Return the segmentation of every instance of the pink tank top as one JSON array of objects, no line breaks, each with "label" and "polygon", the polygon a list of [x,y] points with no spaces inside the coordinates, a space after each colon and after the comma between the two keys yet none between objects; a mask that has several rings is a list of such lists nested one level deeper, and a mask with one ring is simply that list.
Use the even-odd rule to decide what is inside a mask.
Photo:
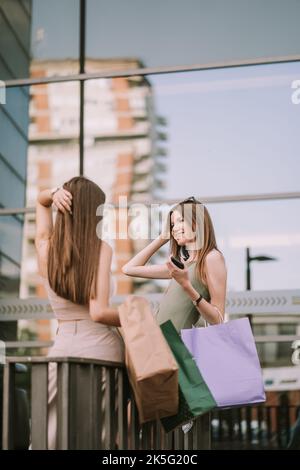
[{"label": "pink tank top", "polygon": [[[41,276],[47,293],[48,298],[56,319],[61,320],[78,320],[91,319],[88,307],[74,303],[57,295],[52,289],[47,278]],[[116,294],[116,283],[114,278],[111,273],[110,282],[110,297]]]}]

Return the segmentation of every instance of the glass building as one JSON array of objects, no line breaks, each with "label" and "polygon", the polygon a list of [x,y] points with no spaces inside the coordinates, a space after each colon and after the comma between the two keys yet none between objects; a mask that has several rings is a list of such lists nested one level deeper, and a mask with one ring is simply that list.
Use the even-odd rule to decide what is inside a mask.
[{"label": "glass building", "polygon": [[[0,273],[1,297],[43,297],[45,293],[38,280],[34,243],[34,203],[39,190],[59,185],[76,174],[86,175],[104,188],[109,202],[117,203],[120,196],[127,196],[131,202],[174,202],[194,194],[206,203],[214,223],[218,244],[228,262],[228,291],[241,291],[246,289],[246,248],[250,247],[252,255],[262,254],[274,257],[278,261],[253,264],[251,289],[257,290],[299,289],[300,267],[299,175],[300,79],[300,3],[296,0],[211,1],[199,0],[121,0],[0,0],[0,79],[6,84],[6,103],[0,106]],[[160,291],[166,283],[127,279],[121,272],[122,265],[148,241],[115,240],[114,273],[119,294]],[[261,317],[255,321],[256,334],[295,334],[300,331],[295,317],[286,315],[283,325],[277,320],[271,324]],[[285,366],[289,359],[289,345],[261,346],[267,366],[281,359]],[[39,322],[36,330],[40,338],[47,337],[44,322]]]},{"label": "glass building", "polygon": [[[24,208],[27,176],[28,129],[29,121],[29,87],[6,88],[6,102],[0,106],[0,173],[1,177],[0,186],[0,207],[7,210],[7,215],[0,217],[0,284],[1,296],[18,296],[20,285],[21,259],[21,252],[23,236],[23,214],[9,213],[9,208]],[[30,77],[31,45],[31,1],[17,2],[0,2],[0,81],[12,80],[18,77]],[[4,338],[15,334],[15,324],[6,323]]]}]

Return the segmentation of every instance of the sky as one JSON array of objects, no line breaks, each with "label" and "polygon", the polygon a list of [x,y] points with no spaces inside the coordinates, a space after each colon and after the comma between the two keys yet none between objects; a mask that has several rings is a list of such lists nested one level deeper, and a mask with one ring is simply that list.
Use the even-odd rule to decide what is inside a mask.
[{"label": "sky", "polygon": [[[151,84],[157,113],[167,119],[167,151],[166,198],[182,198],[192,195],[198,197],[299,191],[300,162],[299,141],[300,119],[300,106],[292,103],[292,82],[300,79],[300,63],[290,62],[285,64],[277,64],[147,76]],[[271,13],[267,6],[270,1],[252,3],[257,9],[247,9],[246,2],[228,2],[234,5],[241,21],[234,21],[230,8],[224,9],[220,1],[203,2],[192,0],[181,2],[167,0],[163,2],[88,0],[87,23],[87,55],[94,58],[117,57],[132,57],[140,59],[146,66],[177,65],[250,57],[299,53],[299,24],[300,2],[290,1],[288,9],[281,6],[285,3],[273,0]],[[252,255],[264,254],[276,257],[277,261],[252,264],[252,288],[258,290],[300,288],[300,199],[289,200],[212,204],[206,204],[213,220],[218,244],[227,261],[229,290],[241,290],[245,289],[245,247],[250,246]],[[78,1],[59,1],[59,16],[55,10],[58,3],[34,0],[32,40],[34,58],[78,58]]]}]

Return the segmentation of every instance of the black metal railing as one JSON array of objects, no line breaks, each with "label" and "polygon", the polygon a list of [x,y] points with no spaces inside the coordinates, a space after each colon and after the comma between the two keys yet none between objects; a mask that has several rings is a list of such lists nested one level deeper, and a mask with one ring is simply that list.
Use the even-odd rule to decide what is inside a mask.
[{"label": "black metal railing", "polygon": [[[210,415],[207,414],[197,419],[189,433],[184,434],[181,428],[169,433],[165,433],[159,421],[139,425],[137,410],[128,381],[126,370],[123,364],[79,358],[19,357],[8,357],[4,367],[3,382],[3,426],[2,449],[14,449],[17,433],[21,442],[24,434],[23,448],[28,448],[29,441],[27,437],[29,424],[26,419],[18,423],[15,396],[15,364],[26,364],[30,375],[30,380],[27,392],[30,406],[31,449],[48,449],[48,387],[50,363],[57,365],[57,396],[56,400],[57,432],[57,449],[136,449],[168,449],[173,450],[210,449]],[[19,443],[17,449],[22,448]]]},{"label": "black metal railing", "polygon": [[295,422],[300,411],[300,406],[284,405],[260,405],[258,406],[239,407],[221,410],[214,410],[211,415],[212,449],[232,449],[236,450],[241,449],[253,449],[286,449],[290,440],[292,427]]}]

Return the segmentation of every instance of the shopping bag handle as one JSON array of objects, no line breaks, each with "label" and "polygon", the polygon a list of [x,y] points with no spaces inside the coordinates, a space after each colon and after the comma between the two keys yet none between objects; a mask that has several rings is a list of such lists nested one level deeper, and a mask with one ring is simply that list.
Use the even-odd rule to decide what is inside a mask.
[{"label": "shopping bag handle", "polygon": [[[217,311],[219,315],[219,320],[220,320],[218,324],[220,324],[224,323],[225,316],[224,314],[224,319],[219,309],[216,305],[212,304],[211,304]],[[204,326],[206,327],[211,326],[203,317],[204,321]],[[193,323],[192,328],[197,328],[197,325],[196,327]]]},{"label": "shopping bag handle", "polygon": [[[222,324],[224,321],[223,317],[219,309],[216,305],[212,304],[211,304],[217,311],[219,316],[219,320],[220,320],[218,324]],[[205,326],[206,327],[210,326],[210,324],[206,321],[208,320],[204,320]]]}]

